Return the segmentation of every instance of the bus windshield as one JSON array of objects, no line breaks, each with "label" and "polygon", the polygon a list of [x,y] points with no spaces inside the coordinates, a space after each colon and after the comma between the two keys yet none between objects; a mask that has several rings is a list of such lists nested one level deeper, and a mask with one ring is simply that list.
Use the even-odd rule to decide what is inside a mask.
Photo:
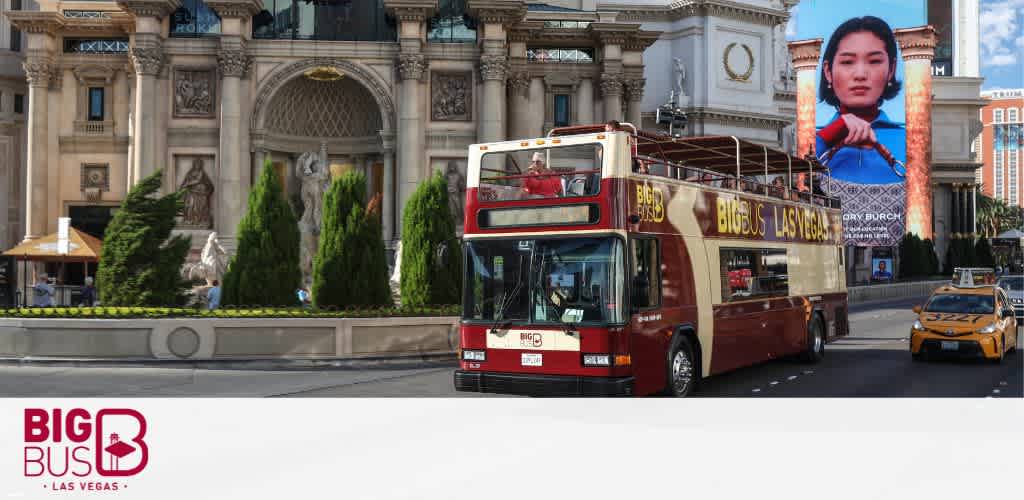
[{"label": "bus windshield", "polygon": [[486,240],[471,240],[466,243],[466,271],[463,319],[500,323],[509,322],[536,324],[604,324],[624,322],[624,254],[622,240],[612,237],[599,238]]},{"label": "bus windshield", "polygon": [[600,186],[603,151],[600,143],[491,153],[486,154],[481,158],[478,197],[479,201],[493,201],[591,196],[599,192]]}]

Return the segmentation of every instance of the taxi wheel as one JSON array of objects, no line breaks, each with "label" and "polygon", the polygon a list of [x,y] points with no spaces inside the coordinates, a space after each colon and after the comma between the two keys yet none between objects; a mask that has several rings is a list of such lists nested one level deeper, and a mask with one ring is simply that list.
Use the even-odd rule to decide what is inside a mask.
[{"label": "taxi wheel", "polygon": [[820,317],[814,316],[808,326],[808,332],[807,345],[805,350],[801,356],[802,360],[809,363],[815,363],[819,362],[824,358],[825,350],[825,341],[824,330],[821,325]]},{"label": "taxi wheel", "polygon": [[921,352],[915,353],[911,352],[912,361],[916,362],[920,362],[928,360],[926,359],[925,353]]}]

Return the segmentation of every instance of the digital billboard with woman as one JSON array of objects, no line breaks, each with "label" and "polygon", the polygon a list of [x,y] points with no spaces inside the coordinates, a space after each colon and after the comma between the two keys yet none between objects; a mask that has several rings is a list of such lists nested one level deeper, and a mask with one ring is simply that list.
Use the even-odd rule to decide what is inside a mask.
[{"label": "digital billboard with woman", "polygon": [[814,154],[827,169],[827,175],[817,181],[842,200],[844,216],[844,241],[847,245],[870,246],[893,246],[900,240],[905,230],[906,203],[905,164],[907,157],[907,134],[902,60],[894,28],[918,26],[926,22],[925,2],[885,0],[860,0],[856,2],[804,0],[795,9],[793,24],[787,31],[790,39],[822,39],[820,62],[817,67],[816,123]]}]

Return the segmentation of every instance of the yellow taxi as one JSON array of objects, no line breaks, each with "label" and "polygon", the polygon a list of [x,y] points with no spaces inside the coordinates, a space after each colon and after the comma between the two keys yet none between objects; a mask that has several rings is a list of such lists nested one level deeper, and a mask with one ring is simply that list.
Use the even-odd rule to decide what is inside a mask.
[{"label": "yellow taxi", "polygon": [[1017,324],[1011,303],[1004,290],[995,285],[994,272],[989,269],[956,269],[954,280],[934,291],[924,306],[916,306],[912,309],[918,316],[911,329],[910,348],[913,359],[917,360],[935,355],[954,355],[984,358],[998,363],[1002,361],[1006,353],[1015,351],[1017,347]]}]

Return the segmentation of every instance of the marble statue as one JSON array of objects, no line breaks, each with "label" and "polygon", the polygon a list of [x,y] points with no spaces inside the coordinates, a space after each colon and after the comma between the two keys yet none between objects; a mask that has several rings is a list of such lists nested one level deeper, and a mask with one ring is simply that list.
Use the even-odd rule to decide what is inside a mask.
[{"label": "marble statue", "polygon": [[400,283],[401,275],[402,245],[401,239],[396,244],[394,256],[394,264],[392,268],[389,280],[389,283],[395,305],[401,305]]},{"label": "marble statue", "polygon": [[195,158],[179,188],[184,191],[182,217],[183,225],[205,228],[212,227],[212,217],[211,202],[214,189],[214,185],[204,170],[202,158]]},{"label": "marble statue", "polygon": [[681,58],[673,58],[675,67],[675,73],[677,93],[678,97],[685,97],[684,85],[686,76],[686,68]]},{"label": "marble statue", "polygon": [[219,242],[216,232],[212,232],[208,237],[207,241],[202,250],[200,262],[204,272],[204,277],[208,283],[212,285],[213,280],[222,280],[227,268],[229,257],[227,253]]},{"label": "marble statue", "polygon": [[446,167],[444,175],[447,183],[448,203],[456,225],[463,225],[466,181],[459,168],[457,160],[450,160]]},{"label": "marble statue", "polygon": [[310,287],[312,282],[313,259],[317,250],[322,221],[322,207],[323,197],[329,186],[330,176],[327,167],[322,163],[320,152],[306,152],[301,155],[295,163],[296,175],[301,181],[301,197],[304,208],[299,224],[301,237],[300,256],[300,265],[303,275],[303,283]]}]

